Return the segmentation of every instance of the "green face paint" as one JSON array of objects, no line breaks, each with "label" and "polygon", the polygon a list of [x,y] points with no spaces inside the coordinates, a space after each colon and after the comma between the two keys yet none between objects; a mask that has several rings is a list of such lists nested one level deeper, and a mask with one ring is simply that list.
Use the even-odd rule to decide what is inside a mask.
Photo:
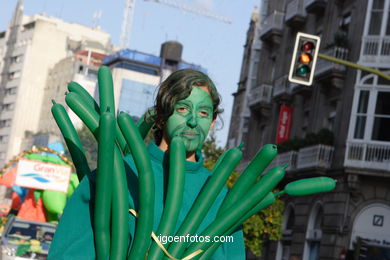
[{"label": "green face paint", "polygon": [[185,99],[178,101],[175,105],[173,114],[168,118],[166,130],[169,138],[171,139],[175,136],[182,136],[187,152],[191,152],[201,148],[204,142],[213,121],[213,103],[210,94],[201,88],[194,87],[191,92],[190,96]]}]

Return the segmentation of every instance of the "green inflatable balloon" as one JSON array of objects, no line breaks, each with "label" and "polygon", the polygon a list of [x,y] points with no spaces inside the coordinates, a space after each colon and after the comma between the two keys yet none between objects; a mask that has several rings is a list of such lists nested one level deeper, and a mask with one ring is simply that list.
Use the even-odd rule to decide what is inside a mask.
[{"label": "green inflatable balloon", "polygon": [[336,182],[337,181],[333,179],[328,177],[315,177],[313,178],[308,178],[295,181],[290,183],[285,186],[284,192],[289,195],[292,196],[304,196],[323,192],[327,192],[331,191],[335,188]]},{"label": "green inflatable balloon", "polygon": [[47,190],[42,191],[42,197],[43,203],[45,207],[48,212],[58,214],[62,214],[63,211],[65,207],[67,198],[67,194],[65,193]]},{"label": "green inflatable balloon", "polygon": [[77,187],[79,185],[79,181],[78,176],[74,173],[72,173],[70,177],[70,180],[67,193],[67,198],[68,198],[72,195],[74,191]]}]

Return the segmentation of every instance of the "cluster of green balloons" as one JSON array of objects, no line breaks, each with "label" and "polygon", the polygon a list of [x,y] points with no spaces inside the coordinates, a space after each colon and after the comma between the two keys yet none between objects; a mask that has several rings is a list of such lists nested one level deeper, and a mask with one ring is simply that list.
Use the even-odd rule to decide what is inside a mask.
[{"label": "cluster of green balloons", "polygon": [[[128,114],[122,112],[115,118],[115,109],[112,76],[108,68],[103,65],[98,72],[100,108],[92,97],[78,84],[74,82],[69,83],[65,100],[67,104],[80,118],[94,135],[98,143],[98,166],[96,180],[96,199],[94,211],[94,236],[97,259],[146,259],[162,259],[165,255],[156,243],[150,244],[150,237],[153,231],[154,207],[154,177],[149,156],[143,140],[152,126],[151,120],[141,119],[137,126]],[[263,172],[277,155],[277,145],[265,145],[256,155],[241,175],[224,200],[214,221],[202,232],[202,236],[220,236],[229,235],[248,218],[275,202],[275,197],[284,193],[293,196],[300,196],[333,190],[336,181],[330,178],[322,177],[299,180],[288,184],[283,191],[276,194],[272,192],[285,175],[285,167],[276,166],[263,175]],[[183,195],[184,179],[185,148],[181,138],[176,137],[171,140],[169,154],[170,165],[168,185],[165,206],[156,234],[179,235],[194,234],[199,227],[227,180],[242,158],[241,145],[228,150],[220,157],[212,171],[211,177],[205,184],[178,231],[174,234],[180,210]],[[91,174],[82,146],[75,130],[63,106],[53,101],[52,113],[64,137],[74,163],[79,180]],[[139,185],[139,206],[134,239],[128,253],[129,233],[128,214],[128,192],[123,157],[131,153],[138,171]],[[179,242],[169,244],[168,252],[178,258],[188,255],[198,250],[202,250],[202,254],[196,256],[192,259],[209,259],[220,244],[201,242],[190,244]]]}]

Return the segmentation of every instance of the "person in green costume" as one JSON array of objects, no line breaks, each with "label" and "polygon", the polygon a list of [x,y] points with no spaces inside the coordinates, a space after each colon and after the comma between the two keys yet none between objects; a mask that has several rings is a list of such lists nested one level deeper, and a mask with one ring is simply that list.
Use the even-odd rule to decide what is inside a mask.
[{"label": "person in green costume", "polygon": [[[208,76],[198,71],[187,69],[174,72],[162,83],[156,98],[154,121],[157,128],[155,135],[155,140],[150,143],[147,149],[150,156],[155,179],[155,200],[154,231],[157,230],[163,210],[167,185],[169,164],[168,150],[171,139],[176,136],[182,136],[186,148],[185,179],[184,193],[177,225],[177,230],[183,221],[204,184],[211,174],[203,165],[203,159],[200,151],[209,131],[213,127],[216,117],[221,112],[219,108],[220,98],[215,86]],[[95,253],[93,231],[93,212],[95,179],[93,173],[90,177],[84,178],[68,202],[60,221],[47,259],[95,259]],[[216,252],[212,259],[224,260],[233,259],[245,259],[245,253],[242,230],[233,233],[233,242],[224,243]],[[138,187],[137,170],[131,156],[125,156],[125,162],[129,194],[130,208],[138,209]],[[219,195],[200,226],[197,233],[199,234],[215,219],[218,210],[227,192],[225,187]],[[135,218],[129,213],[130,236],[132,239],[135,229]],[[155,234],[159,236],[165,234]]]}]

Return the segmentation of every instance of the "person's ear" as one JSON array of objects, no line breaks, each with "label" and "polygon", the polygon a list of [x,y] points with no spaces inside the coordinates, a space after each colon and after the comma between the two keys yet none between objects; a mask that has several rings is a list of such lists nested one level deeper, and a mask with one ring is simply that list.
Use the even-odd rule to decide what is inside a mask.
[{"label": "person's ear", "polygon": [[213,129],[215,124],[216,119],[212,119],[214,120],[212,122],[209,130]]}]

